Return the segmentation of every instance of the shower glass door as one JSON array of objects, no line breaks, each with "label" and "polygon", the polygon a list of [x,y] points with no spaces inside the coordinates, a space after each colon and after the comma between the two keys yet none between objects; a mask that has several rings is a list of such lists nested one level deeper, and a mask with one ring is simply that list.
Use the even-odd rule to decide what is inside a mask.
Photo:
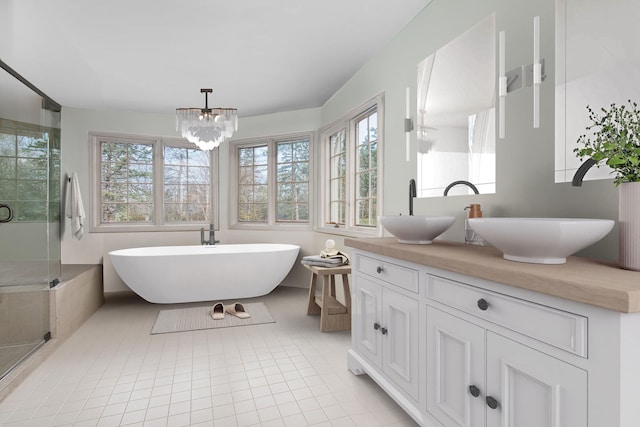
[{"label": "shower glass door", "polygon": [[61,277],[60,248],[60,111],[56,104],[37,93],[6,69],[6,64],[0,63],[0,143],[0,378],[46,341],[50,335],[49,290]]}]

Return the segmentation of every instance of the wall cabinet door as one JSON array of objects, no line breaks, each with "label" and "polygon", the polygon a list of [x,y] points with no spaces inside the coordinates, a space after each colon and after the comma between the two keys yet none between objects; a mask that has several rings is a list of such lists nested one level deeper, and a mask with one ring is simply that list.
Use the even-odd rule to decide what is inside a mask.
[{"label": "wall cabinet door", "polygon": [[487,408],[487,426],[518,427],[583,427],[587,425],[587,372],[574,366],[487,330],[487,395],[494,398],[498,406],[494,409]]},{"label": "wall cabinet door", "polygon": [[419,304],[417,300],[391,290],[384,288],[382,301],[383,321],[381,331],[383,338],[383,372],[417,401],[419,390],[419,330]]},{"label": "wall cabinet door", "polygon": [[484,400],[485,382],[484,378],[485,366],[485,329],[432,307],[427,307],[427,410],[446,427],[461,427],[484,426],[486,405]]}]

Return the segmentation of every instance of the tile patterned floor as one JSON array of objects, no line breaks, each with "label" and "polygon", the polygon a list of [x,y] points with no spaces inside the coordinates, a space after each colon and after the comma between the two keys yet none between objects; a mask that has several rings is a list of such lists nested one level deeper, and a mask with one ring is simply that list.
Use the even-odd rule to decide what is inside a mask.
[{"label": "tile patterned floor", "polygon": [[149,334],[158,310],[173,307],[149,304],[135,297],[111,299],[0,404],[0,425],[7,427],[28,426],[277,426],[383,426],[388,427],[415,426],[414,422],[366,375],[355,377],[346,368],[346,352],[350,345],[350,333],[319,333],[319,317],[306,315],[306,289],[279,288],[269,295],[255,300],[265,302],[276,322],[271,324],[156,335]]}]

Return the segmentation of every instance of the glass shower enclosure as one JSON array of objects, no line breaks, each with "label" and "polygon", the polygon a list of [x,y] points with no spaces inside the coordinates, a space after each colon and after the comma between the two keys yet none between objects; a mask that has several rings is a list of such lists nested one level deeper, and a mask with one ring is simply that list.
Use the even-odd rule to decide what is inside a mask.
[{"label": "glass shower enclosure", "polygon": [[50,99],[0,60],[0,344],[0,379],[46,341],[50,336],[49,288],[57,284],[61,276],[60,245],[60,106]]}]

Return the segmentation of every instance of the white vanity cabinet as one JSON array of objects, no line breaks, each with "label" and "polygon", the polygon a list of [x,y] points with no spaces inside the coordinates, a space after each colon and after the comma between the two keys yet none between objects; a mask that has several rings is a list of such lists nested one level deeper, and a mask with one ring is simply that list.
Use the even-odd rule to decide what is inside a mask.
[{"label": "white vanity cabinet", "polygon": [[581,369],[433,307],[427,307],[427,409],[444,427],[485,426],[578,427],[587,425],[587,372]]},{"label": "white vanity cabinet", "polygon": [[[587,355],[588,322],[586,317],[435,275],[428,273],[426,282],[427,296],[427,408],[445,427],[480,426],[521,426],[552,427],[557,426],[578,427],[587,425],[587,371],[538,351],[535,341],[555,347],[582,357]],[[534,339],[533,344],[525,345],[502,335],[506,333],[515,338]]]},{"label": "white vanity cabinet", "polygon": [[485,373],[485,330],[471,323],[434,308],[427,307],[427,355],[425,359],[427,366],[427,410],[445,426],[459,426],[472,427],[485,425],[486,409],[484,398],[486,394]]},{"label": "white vanity cabinet", "polygon": [[[357,279],[354,283],[355,297],[356,302],[353,306],[353,319],[358,319],[352,330],[352,340],[357,353],[368,360],[409,397],[417,401],[419,389],[418,357],[419,327],[419,303],[416,296],[405,290],[408,285],[417,290],[418,271],[365,257],[357,257],[355,261],[356,268],[361,274],[356,275]],[[395,279],[399,279],[404,286],[391,285],[387,280]]]},{"label": "white vanity cabinet", "polygon": [[572,259],[564,266],[539,266],[503,260],[493,248],[464,247],[449,243],[424,246],[399,244],[389,239],[349,239],[344,243],[352,247],[353,279],[352,347],[348,353],[348,367],[355,374],[369,374],[419,425],[431,427],[639,427],[640,421],[640,302],[640,274],[620,271],[604,264],[579,258]]}]

